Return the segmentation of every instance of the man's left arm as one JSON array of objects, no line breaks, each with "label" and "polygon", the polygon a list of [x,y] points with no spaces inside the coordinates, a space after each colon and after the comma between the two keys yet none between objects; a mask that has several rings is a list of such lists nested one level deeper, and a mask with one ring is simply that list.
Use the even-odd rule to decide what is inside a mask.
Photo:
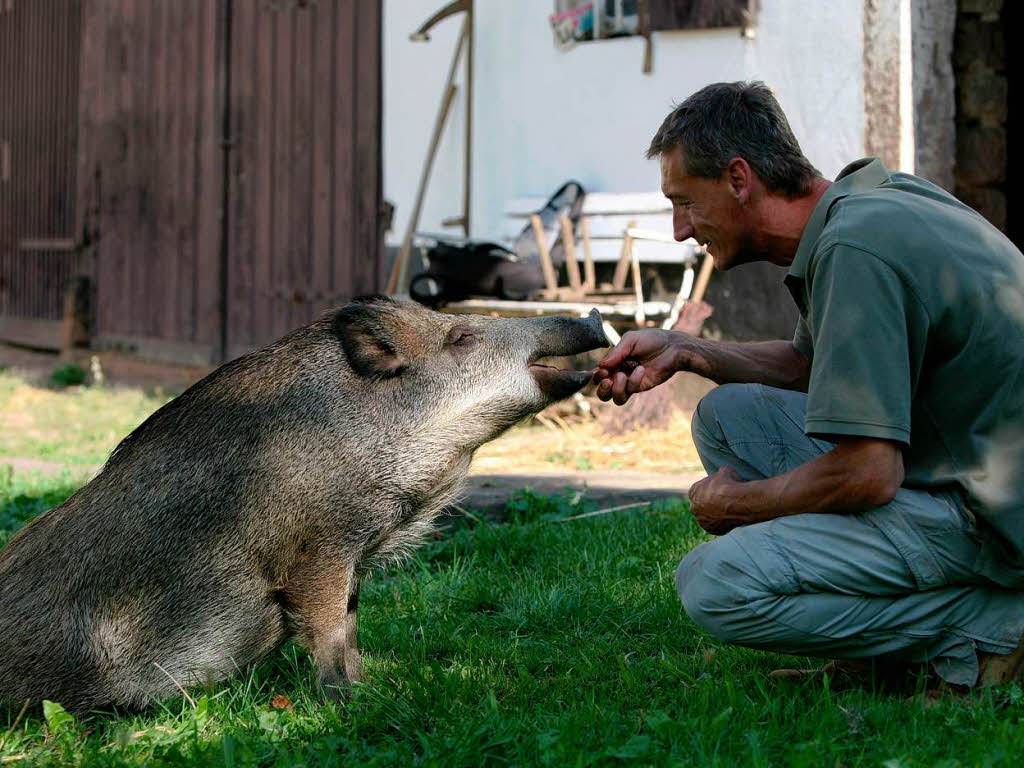
[{"label": "man's left arm", "polygon": [[836,448],[780,476],[744,483],[728,468],[696,484],[690,491],[691,508],[698,522],[711,533],[723,533],[735,527],[800,513],[850,513],[880,506],[892,500],[904,480],[903,448],[910,443],[911,403],[923,363],[928,333],[928,316],[922,303],[904,280],[881,258],[853,246],[833,245],[817,255],[810,290],[809,330],[813,347],[805,426],[806,433],[835,443]]},{"label": "man's left arm", "polygon": [[703,529],[720,536],[738,526],[761,522],[789,515],[807,513],[851,513],[883,505],[891,501],[903,482],[904,470],[900,445],[894,441],[872,438],[840,437],[834,449],[782,475],[762,480],[742,482],[734,470],[725,466],[715,474],[696,483],[690,490],[691,511]]}]

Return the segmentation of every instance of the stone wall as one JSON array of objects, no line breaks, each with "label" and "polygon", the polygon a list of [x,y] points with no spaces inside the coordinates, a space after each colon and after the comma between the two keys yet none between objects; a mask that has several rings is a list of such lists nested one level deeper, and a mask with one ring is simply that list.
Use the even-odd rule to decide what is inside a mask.
[{"label": "stone wall", "polygon": [[953,64],[956,80],[956,137],[955,192],[957,197],[981,213],[1003,232],[1007,227],[1007,148],[1008,86],[1003,12],[1004,0],[959,0],[953,54]]},{"label": "stone wall", "polygon": [[889,170],[900,170],[901,128],[900,99],[900,0],[864,0],[864,98],[865,118],[864,145],[865,155],[879,157]]},{"label": "stone wall", "polygon": [[958,0],[912,0],[912,58],[914,94],[915,174],[925,178],[951,192],[955,190],[954,167],[956,150],[955,103],[955,84],[952,57]]}]

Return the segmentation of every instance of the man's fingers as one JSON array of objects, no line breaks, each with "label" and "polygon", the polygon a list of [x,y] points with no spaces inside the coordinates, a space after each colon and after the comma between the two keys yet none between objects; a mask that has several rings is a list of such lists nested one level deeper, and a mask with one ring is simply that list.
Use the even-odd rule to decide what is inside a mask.
[{"label": "man's fingers", "polygon": [[635,345],[634,340],[630,333],[626,333],[619,342],[598,364],[600,368],[610,369],[614,369],[618,367],[633,353]]},{"label": "man's fingers", "polygon": [[614,376],[612,390],[612,397],[614,402],[618,405],[623,405],[629,399],[629,393],[627,390],[629,380],[625,374],[621,372],[617,372]]},{"label": "man's fingers", "polygon": [[629,375],[628,380],[628,393],[633,394],[643,391],[642,384],[645,372],[644,366],[638,364]]}]

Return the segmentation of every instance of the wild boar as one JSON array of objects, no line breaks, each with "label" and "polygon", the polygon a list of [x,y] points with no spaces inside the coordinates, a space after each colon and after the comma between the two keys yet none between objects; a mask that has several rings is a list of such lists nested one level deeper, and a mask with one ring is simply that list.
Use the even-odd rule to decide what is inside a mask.
[{"label": "wild boar", "polygon": [[362,675],[356,624],[360,576],[376,564],[409,551],[456,496],[475,449],[523,418],[581,389],[591,373],[559,370],[536,363],[542,357],[571,355],[607,345],[600,316],[514,319],[448,315],[383,297],[366,297],[349,303],[264,348],[222,366],[150,416],[117,446],[98,475],[61,505],[45,513],[22,529],[0,554],[0,695],[10,707],[51,698],[73,711],[112,706],[137,709],[177,692],[179,686],[220,680],[264,657],[292,636],[311,652],[323,691],[336,696]]}]

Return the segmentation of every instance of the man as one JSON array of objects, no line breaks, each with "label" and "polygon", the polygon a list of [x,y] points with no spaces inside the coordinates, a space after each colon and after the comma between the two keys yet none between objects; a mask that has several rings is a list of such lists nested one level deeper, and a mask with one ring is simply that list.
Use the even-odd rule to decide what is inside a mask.
[{"label": "man", "polygon": [[921,178],[887,171],[877,158],[855,161],[830,183],[805,159],[777,102],[762,83],[723,83],[705,87],[671,112],[653,139],[647,156],[660,158],[663,191],[673,204],[674,237],[706,243],[719,271],[757,260],[789,267],[785,282],[801,313],[793,340],[752,343],[715,342],[672,331],[643,330],[627,333],[599,365],[597,395],[621,404],[686,369],[721,383],[700,402],[692,421],[694,440],[709,476],[690,489],[691,510],[704,530],[721,536],[688,553],[677,571],[677,586],[685,609],[697,624],[724,641],[761,649],[842,659],[879,659],[909,664],[929,662],[941,679],[955,685],[995,684],[1016,678],[1024,659],[1024,257],[997,229],[946,192]]}]

